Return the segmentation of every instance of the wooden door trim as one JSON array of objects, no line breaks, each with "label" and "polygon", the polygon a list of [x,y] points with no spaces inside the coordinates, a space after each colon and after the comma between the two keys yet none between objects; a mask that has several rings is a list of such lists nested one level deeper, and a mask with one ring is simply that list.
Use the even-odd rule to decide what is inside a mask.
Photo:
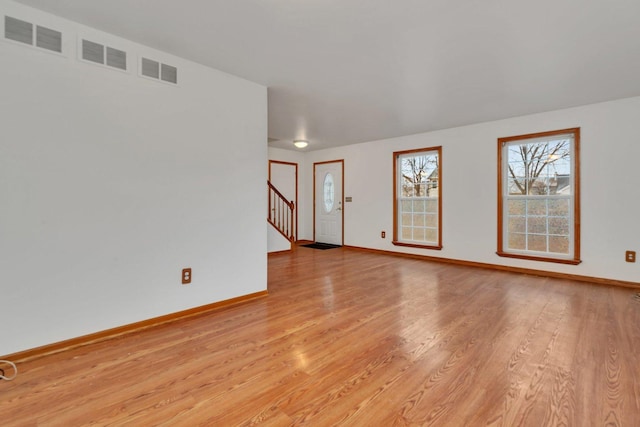
[{"label": "wooden door trim", "polygon": [[316,166],[333,163],[341,163],[341,199],[342,197],[341,204],[342,208],[341,213],[341,221],[342,225],[341,230],[341,241],[344,246],[344,233],[345,225],[344,221],[345,201],[344,203],[345,197],[344,191],[345,183],[345,174],[344,159],[338,159],[334,160],[318,162],[314,162],[313,167],[313,241],[316,242],[316,173]]}]

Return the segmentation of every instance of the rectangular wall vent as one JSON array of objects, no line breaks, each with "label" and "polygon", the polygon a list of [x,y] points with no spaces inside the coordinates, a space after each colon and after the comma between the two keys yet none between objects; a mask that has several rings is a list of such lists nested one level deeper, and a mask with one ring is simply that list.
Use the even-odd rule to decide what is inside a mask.
[{"label": "rectangular wall vent", "polygon": [[85,60],[101,64],[104,64],[104,47],[103,45],[86,40],[82,39],[82,58]]},{"label": "rectangular wall vent", "polygon": [[5,15],[5,38],[19,42],[24,43],[31,45],[33,44],[33,24],[14,18]]},{"label": "rectangular wall vent", "polygon": [[162,80],[170,83],[177,84],[177,68],[175,67],[164,64],[162,64],[161,67],[161,78]]},{"label": "rectangular wall vent", "polygon": [[156,79],[160,79],[160,73],[159,71],[160,67],[160,63],[143,57],[141,64],[141,71],[142,75]]},{"label": "rectangular wall vent", "polygon": [[92,62],[127,71],[127,52],[113,48],[108,46],[88,40],[82,38],[82,51],[81,55],[83,60]]},{"label": "rectangular wall vent", "polygon": [[62,33],[42,26],[37,26],[36,35],[36,46],[42,48],[56,52],[61,53],[62,51]]},{"label": "rectangular wall vent", "polygon": [[11,40],[52,51],[62,53],[62,33],[55,30],[40,26],[35,26],[35,45],[34,42],[34,24],[15,18],[9,16],[5,16],[5,38]]},{"label": "rectangular wall vent", "polygon": [[141,75],[147,77],[164,81],[173,84],[177,84],[178,70],[176,67],[161,63],[157,61],[142,57],[141,62]]},{"label": "rectangular wall vent", "polygon": [[126,52],[109,47],[107,47],[106,52],[106,65],[124,70],[127,70]]}]

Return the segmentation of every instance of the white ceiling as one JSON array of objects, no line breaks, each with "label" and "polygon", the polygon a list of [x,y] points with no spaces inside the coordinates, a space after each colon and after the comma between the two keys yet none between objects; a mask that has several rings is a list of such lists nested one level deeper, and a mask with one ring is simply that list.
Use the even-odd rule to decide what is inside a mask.
[{"label": "white ceiling", "polygon": [[398,136],[620,98],[640,95],[640,0],[204,0],[19,0],[23,3],[140,43],[269,86],[269,137],[271,146],[292,149],[293,139],[308,139],[312,150]]}]

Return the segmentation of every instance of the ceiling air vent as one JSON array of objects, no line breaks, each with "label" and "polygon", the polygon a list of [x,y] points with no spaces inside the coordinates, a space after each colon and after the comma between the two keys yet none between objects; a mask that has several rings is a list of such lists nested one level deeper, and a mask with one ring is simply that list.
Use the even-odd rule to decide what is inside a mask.
[{"label": "ceiling air vent", "polygon": [[[9,16],[5,16],[5,38],[11,40],[34,46],[34,26],[32,23],[17,19]],[[36,26],[35,35],[35,46],[48,50],[60,53],[62,52],[62,33],[42,26]]]},{"label": "ceiling air vent", "polygon": [[147,77],[164,81],[173,84],[177,84],[177,68],[169,65],[165,64],[146,58],[142,57],[141,62],[141,75]]},{"label": "ceiling air vent", "polygon": [[88,61],[127,71],[127,52],[84,39],[82,39],[82,59]]}]

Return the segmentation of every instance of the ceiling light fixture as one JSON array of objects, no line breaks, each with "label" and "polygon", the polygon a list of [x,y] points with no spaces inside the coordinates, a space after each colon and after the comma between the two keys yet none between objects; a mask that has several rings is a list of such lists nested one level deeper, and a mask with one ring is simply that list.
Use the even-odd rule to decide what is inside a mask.
[{"label": "ceiling light fixture", "polygon": [[294,140],[293,143],[297,148],[304,148],[308,146],[308,141],[304,140]]}]

